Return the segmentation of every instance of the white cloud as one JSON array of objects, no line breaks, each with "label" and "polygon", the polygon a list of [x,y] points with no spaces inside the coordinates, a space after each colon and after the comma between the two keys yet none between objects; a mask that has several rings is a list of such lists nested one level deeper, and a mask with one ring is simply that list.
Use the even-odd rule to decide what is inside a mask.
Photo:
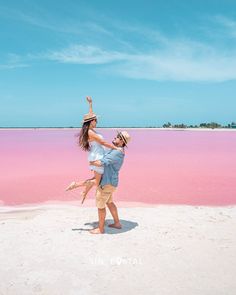
[{"label": "white cloud", "polygon": [[47,54],[44,55],[45,58],[56,61],[64,63],[85,64],[104,64],[127,59],[127,55],[120,52],[112,51],[107,51],[95,46],[79,45],[73,45],[69,47],[60,51],[51,52]]},{"label": "white cloud", "polygon": [[[70,34],[88,34],[89,38],[95,42],[92,45],[82,41],[81,44],[75,44],[62,49],[36,54],[29,54],[20,60],[13,56],[12,59],[1,65],[0,69],[8,69],[27,66],[27,62],[31,60],[49,60],[61,63],[77,64],[100,65],[100,69],[108,74],[119,75],[125,77],[136,79],[144,79],[162,81],[193,81],[218,82],[236,79],[236,48],[234,45],[228,46],[224,46],[224,40],[227,40],[228,36],[236,36],[236,21],[222,16],[215,16],[214,21],[219,25],[214,27],[214,32],[220,34],[222,43],[217,47],[209,45],[207,41],[197,42],[191,39],[177,37],[173,38],[154,29],[136,26],[132,26],[128,24],[123,25],[114,21],[109,22],[109,28],[96,23],[88,22],[80,23],[73,20],[69,23],[65,20],[60,26],[46,15],[42,18],[36,18],[18,11],[13,13],[12,17],[31,24],[37,26]],[[96,44],[96,40],[101,43],[104,39],[103,47]]]},{"label": "white cloud", "polygon": [[221,26],[223,27],[224,31],[225,34],[227,35],[235,38],[236,36],[236,21],[230,18],[220,15],[219,15],[215,17],[216,22]]},{"label": "white cloud", "polygon": [[236,79],[236,54],[226,55],[218,53],[211,49],[212,53],[206,52],[189,47],[184,47],[182,48],[178,47],[178,48],[166,51],[159,51],[133,57],[127,60],[125,64],[113,67],[113,70],[120,74],[131,78],[155,80],[164,81],[162,80],[181,81],[195,81],[218,82]]},{"label": "white cloud", "polygon": [[22,59],[19,55],[10,53],[7,55],[6,62],[4,64],[0,64],[0,69],[13,69],[17,68],[28,67],[29,65],[23,62]]},{"label": "white cloud", "polygon": [[4,69],[2,70],[7,69],[13,69],[18,68],[29,67],[29,65],[25,64],[0,64],[0,69]]},{"label": "white cloud", "polygon": [[214,48],[201,43],[182,40],[178,41],[169,42],[168,46],[147,52],[141,53],[125,53],[117,51],[105,50],[95,46],[78,45],[74,45],[59,51],[52,52],[42,56],[47,59],[63,63],[82,64],[97,64],[104,65],[103,70],[110,74],[116,74],[131,78],[164,81],[162,80],[181,81],[203,81],[216,82],[236,79],[236,53],[232,52],[226,53],[219,52]]},{"label": "white cloud", "polygon": [[73,18],[70,14],[70,17],[66,16],[62,19],[58,19],[52,11],[48,11],[44,9],[42,5],[37,5],[34,3],[30,3],[30,9],[26,10],[22,8],[22,10],[10,8],[0,5],[0,15],[7,19],[11,19],[16,20],[41,29],[48,30],[55,32],[62,33],[70,35],[77,35],[81,36],[91,34],[102,34],[108,36],[114,35],[108,30],[100,24],[93,21],[80,21],[77,13]]}]

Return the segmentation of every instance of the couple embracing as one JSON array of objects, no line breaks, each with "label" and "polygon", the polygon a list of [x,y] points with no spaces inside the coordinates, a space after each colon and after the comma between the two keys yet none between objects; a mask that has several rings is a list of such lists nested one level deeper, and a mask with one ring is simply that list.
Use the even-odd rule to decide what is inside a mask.
[{"label": "couple embracing", "polygon": [[97,228],[90,230],[90,233],[95,234],[100,234],[104,233],[105,220],[106,214],[106,206],[108,207],[114,220],[114,223],[109,225],[109,227],[120,229],[122,225],[119,220],[117,208],[113,200],[112,196],[118,185],[119,171],[123,163],[125,154],[125,148],[131,139],[127,131],[119,131],[111,144],[105,141],[102,135],[95,131],[97,123],[97,115],[93,112],[92,103],[92,97],[86,97],[89,104],[89,113],[84,116],[83,121],[83,125],[79,134],[78,142],[83,151],[87,151],[90,170],[92,170],[94,174],[92,178],[79,182],[73,182],[67,187],[67,191],[80,187],[84,187],[84,191],[81,193],[82,197],[82,205],[90,189],[94,186],[96,187],[96,205],[98,209],[98,215],[99,223]]}]

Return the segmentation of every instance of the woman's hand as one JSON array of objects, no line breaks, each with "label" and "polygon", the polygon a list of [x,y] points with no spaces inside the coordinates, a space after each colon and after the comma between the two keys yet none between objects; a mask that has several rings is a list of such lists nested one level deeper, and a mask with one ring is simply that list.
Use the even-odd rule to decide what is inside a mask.
[{"label": "woman's hand", "polygon": [[89,104],[93,103],[92,102],[92,98],[89,96],[86,97],[86,98]]}]

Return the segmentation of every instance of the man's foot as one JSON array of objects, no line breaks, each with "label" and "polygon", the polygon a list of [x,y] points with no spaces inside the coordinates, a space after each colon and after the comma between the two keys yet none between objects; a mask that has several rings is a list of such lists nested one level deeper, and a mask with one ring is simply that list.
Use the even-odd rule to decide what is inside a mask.
[{"label": "man's foot", "polygon": [[67,191],[72,190],[78,187],[78,186],[77,182],[73,181],[65,190]]},{"label": "man's foot", "polygon": [[107,225],[112,228],[121,229],[122,227],[123,226],[119,223],[116,223],[112,224]]},{"label": "man's foot", "polygon": [[105,231],[101,231],[99,228],[95,228],[89,231],[91,234],[103,234],[104,232]]}]

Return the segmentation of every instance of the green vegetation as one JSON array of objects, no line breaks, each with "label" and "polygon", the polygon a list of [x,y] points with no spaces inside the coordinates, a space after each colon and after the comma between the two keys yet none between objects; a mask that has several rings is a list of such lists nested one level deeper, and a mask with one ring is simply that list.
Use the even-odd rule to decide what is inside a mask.
[{"label": "green vegetation", "polygon": [[182,123],[180,124],[172,124],[169,122],[162,125],[163,128],[209,128],[213,129],[218,128],[235,128],[236,130],[236,123],[234,122],[230,123],[225,126],[224,126],[220,124],[215,122],[205,123],[201,123],[198,125],[187,125]]}]

